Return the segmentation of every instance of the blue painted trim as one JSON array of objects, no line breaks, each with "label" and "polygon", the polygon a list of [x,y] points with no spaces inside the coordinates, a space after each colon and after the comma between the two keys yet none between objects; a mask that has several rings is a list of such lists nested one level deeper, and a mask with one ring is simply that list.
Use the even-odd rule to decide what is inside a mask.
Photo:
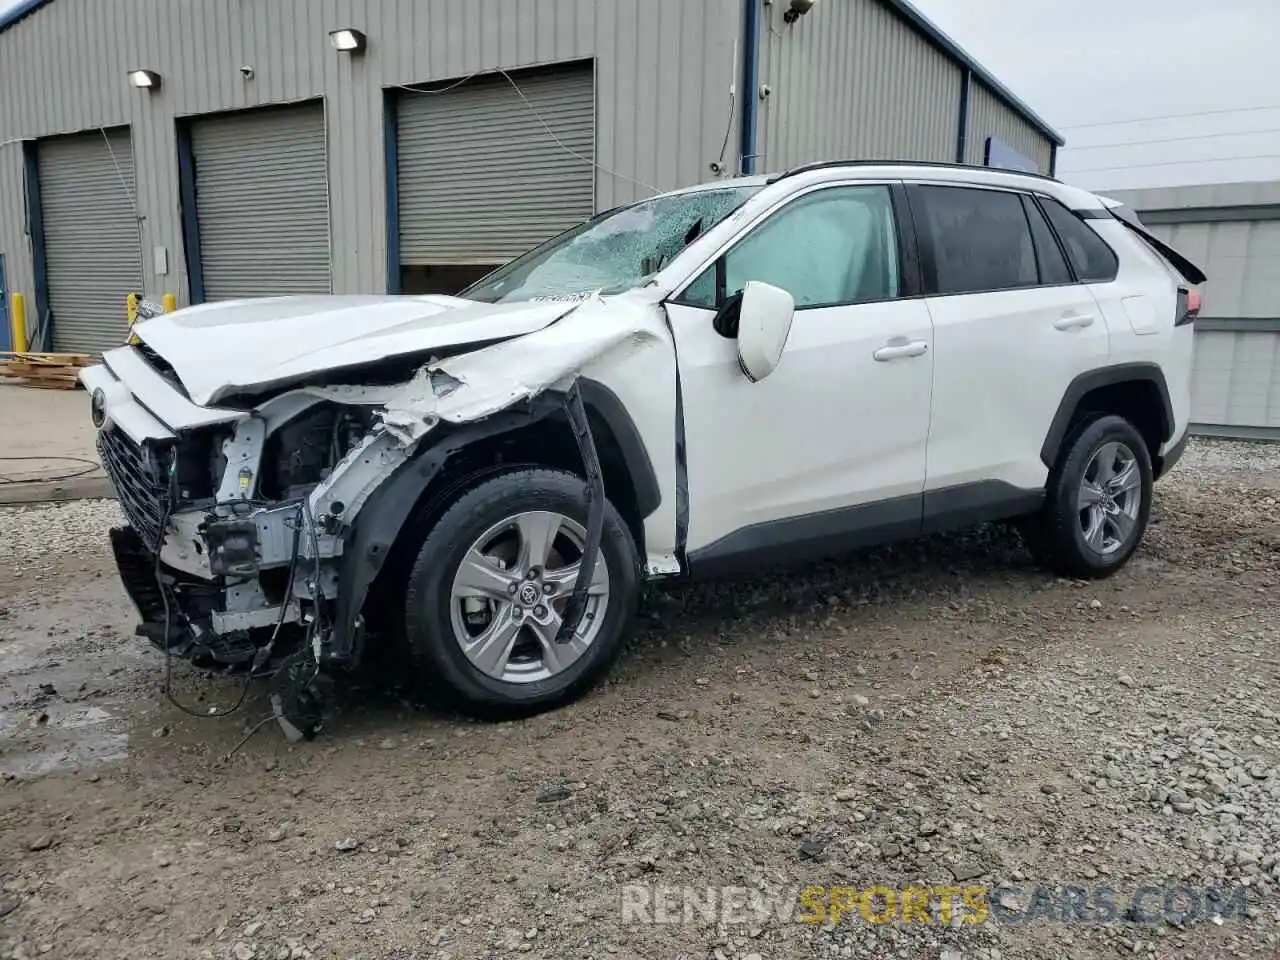
[{"label": "blue painted trim", "polygon": [[958,129],[955,162],[961,164],[965,163],[969,138],[969,132],[972,94],[972,71],[966,67],[962,72],[961,89],[959,103]]},{"label": "blue painted trim", "polygon": [[384,129],[386,228],[386,285],[388,294],[402,293],[400,254],[399,188],[398,179],[398,98],[391,89],[384,92],[384,112],[383,125]]},{"label": "blue painted trim", "polygon": [[0,350],[13,350],[12,335],[8,310],[9,295],[5,278],[5,255],[0,252]]},{"label": "blue painted trim", "polygon": [[30,347],[37,351],[47,351],[52,343],[52,317],[49,299],[47,261],[38,158],[38,143],[33,140],[23,141],[24,185],[26,204],[27,231],[31,246],[35,287],[35,323],[28,328]]},{"label": "blue painted trim", "polygon": [[881,0],[904,19],[936,47],[972,73],[1001,100],[1056,145],[1061,146],[1066,145],[1063,137],[984,67],[911,3],[907,0]]},{"label": "blue painted trim", "polygon": [[743,62],[741,84],[741,123],[740,135],[741,175],[751,175],[755,173],[756,163],[756,134],[758,107],[758,65],[760,42],[760,0],[744,0],[742,49],[743,47]]},{"label": "blue painted trim", "polygon": [[6,13],[0,16],[0,32],[4,31],[42,6],[52,1],[50,0],[20,0],[17,5]]},{"label": "blue painted trim", "polygon": [[189,303],[193,305],[203,303],[205,298],[201,244],[198,217],[198,200],[196,186],[196,171],[190,121],[178,120],[175,127],[178,161],[179,185],[179,199],[184,261],[187,277]]}]

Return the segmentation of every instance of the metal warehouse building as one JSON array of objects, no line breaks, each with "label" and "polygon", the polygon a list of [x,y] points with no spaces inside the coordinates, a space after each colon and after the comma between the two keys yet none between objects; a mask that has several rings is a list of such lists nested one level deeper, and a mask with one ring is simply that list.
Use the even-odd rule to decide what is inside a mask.
[{"label": "metal warehouse building", "polygon": [[0,26],[0,283],[28,297],[27,322],[37,348],[90,353],[114,346],[126,336],[125,299],[133,291],[193,303],[245,296],[302,293],[455,292],[476,276],[598,210],[709,179],[833,158],[893,158],[982,163],[1052,172],[1059,136],[904,0],[313,0],[25,0]]},{"label": "metal warehouse building", "polygon": [[1228,437],[1280,439],[1280,182],[1203,185],[1108,193],[1134,210],[1153,232],[1199,265],[1207,274],[1200,317],[1196,320],[1196,352],[1193,384],[1192,427],[1198,433]]}]

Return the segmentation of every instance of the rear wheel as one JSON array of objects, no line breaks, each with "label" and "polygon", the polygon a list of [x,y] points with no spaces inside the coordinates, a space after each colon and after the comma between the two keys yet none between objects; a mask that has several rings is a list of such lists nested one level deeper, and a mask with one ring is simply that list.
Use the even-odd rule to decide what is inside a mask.
[{"label": "rear wheel", "polygon": [[443,692],[466,709],[482,715],[537,712],[570,701],[594,683],[616,657],[632,622],[639,594],[638,556],[629,530],[612,505],[606,503],[603,537],[588,591],[586,611],[576,631],[562,642],[557,639],[567,605],[575,586],[586,541],[587,505],[582,479],[563,472],[531,468],[491,478],[461,495],[430,531],[410,574],[406,598],[406,631],[416,671],[424,684]]},{"label": "rear wheel", "polygon": [[1141,541],[1149,519],[1153,480],[1150,454],[1139,431],[1121,416],[1096,415],[1083,419],[1070,434],[1047,485],[1047,501],[1041,512],[1023,522],[1023,537],[1036,559],[1063,575],[1084,578],[1105,578],[1127,563]]}]

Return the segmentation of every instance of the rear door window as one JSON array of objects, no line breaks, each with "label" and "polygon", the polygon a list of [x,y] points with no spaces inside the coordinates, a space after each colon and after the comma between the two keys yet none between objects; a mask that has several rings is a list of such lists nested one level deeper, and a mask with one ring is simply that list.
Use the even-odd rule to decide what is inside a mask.
[{"label": "rear door window", "polygon": [[927,289],[935,295],[951,295],[1006,290],[1037,286],[1039,282],[1039,270],[1030,226],[1019,193],[975,188],[929,185],[913,187],[912,200],[918,223],[922,229],[925,251],[923,261]]},{"label": "rear door window", "polygon": [[1116,278],[1118,271],[1118,258],[1104,240],[1086,223],[1056,200],[1041,196],[1038,200],[1049,221],[1062,243],[1072,267],[1080,280],[1086,282],[1110,282]]}]

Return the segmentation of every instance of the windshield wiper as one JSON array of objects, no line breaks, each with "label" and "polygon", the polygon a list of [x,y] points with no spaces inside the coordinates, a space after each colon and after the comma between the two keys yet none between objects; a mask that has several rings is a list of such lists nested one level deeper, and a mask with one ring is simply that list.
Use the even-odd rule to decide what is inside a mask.
[{"label": "windshield wiper", "polygon": [[664,253],[657,257],[643,258],[641,262],[642,276],[649,276],[661,270],[675,255],[689,245],[701,235],[705,218],[698,218],[686,232],[679,247],[673,250]]}]

